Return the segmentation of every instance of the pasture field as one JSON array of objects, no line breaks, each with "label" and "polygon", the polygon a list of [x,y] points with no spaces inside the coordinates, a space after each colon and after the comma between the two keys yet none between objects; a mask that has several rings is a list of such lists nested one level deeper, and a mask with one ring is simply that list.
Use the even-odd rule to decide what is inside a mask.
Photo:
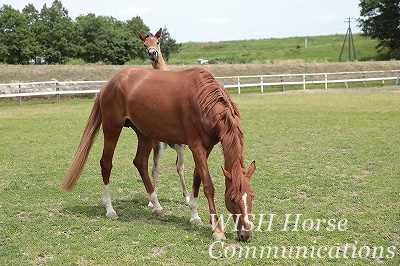
[{"label": "pasture field", "polygon": [[[309,62],[316,61],[338,62],[345,37],[344,33],[343,34],[330,35],[307,37],[273,38],[269,38],[253,40],[229,41],[211,42],[201,43],[193,42],[183,43],[180,52],[176,54],[172,54],[169,60],[169,64],[193,64],[200,58],[209,60],[209,63],[228,63],[232,64],[259,63],[263,63],[280,60],[304,60]],[[354,33],[353,37],[357,60],[361,61],[376,60],[380,60],[376,48],[378,41]],[[344,62],[348,60],[348,38],[340,61]],[[307,39],[307,47],[305,47],[305,39]],[[354,61],[354,55],[350,56]]]},{"label": "pasture field", "polygon": [[[176,153],[169,148],[163,157],[158,188],[159,199],[166,213],[164,218],[155,217],[147,206],[148,200],[140,177],[131,163],[136,145],[136,137],[131,129],[124,129],[116,150],[111,180],[112,198],[120,219],[112,220],[105,218],[105,210],[101,203],[102,187],[99,163],[102,147],[102,134],[95,143],[78,184],[72,192],[60,191],[60,185],[75,152],[94,99],[69,99],[57,104],[40,100],[25,101],[21,107],[10,101],[0,101],[0,265],[282,265],[400,265],[400,137],[400,93],[396,86],[374,89],[309,90],[278,93],[232,95],[242,115],[242,125],[245,137],[245,158],[247,167],[252,160],[256,160],[257,168],[251,181],[255,194],[252,213],[255,226],[252,243],[237,242],[232,222],[226,229],[227,240],[224,245],[213,242],[205,197],[200,193],[199,209],[204,225],[200,227],[189,225],[190,212],[184,201],[174,164]],[[209,157],[209,166],[216,188],[216,202],[218,214],[228,218],[223,199],[224,181],[221,169],[223,158],[218,145]],[[185,167],[187,185],[191,186],[193,161],[187,148]]]}]

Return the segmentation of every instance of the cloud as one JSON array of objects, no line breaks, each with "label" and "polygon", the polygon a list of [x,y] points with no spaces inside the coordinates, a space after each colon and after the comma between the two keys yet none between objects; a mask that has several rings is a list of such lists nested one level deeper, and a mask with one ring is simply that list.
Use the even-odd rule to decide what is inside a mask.
[{"label": "cloud", "polygon": [[119,11],[119,15],[131,17],[138,15],[141,16],[150,12],[152,10],[148,7],[142,7],[138,8],[130,7],[126,9],[124,9]]},{"label": "cloud", "polygon": [[336,17],[333,15],[325,15],[318,17],[318,20],[323,21],[331,21],[335,20]]}]

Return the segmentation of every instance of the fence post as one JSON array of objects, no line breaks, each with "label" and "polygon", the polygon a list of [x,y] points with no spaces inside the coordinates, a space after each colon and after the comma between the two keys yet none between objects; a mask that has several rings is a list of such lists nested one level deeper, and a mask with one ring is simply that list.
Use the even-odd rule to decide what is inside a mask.
[{"label": "fence post", "polygon": [[261,87],[261,93],[265,92],[264,91],[263,86],[263,77],[262,75],[260,79]]},{"label": "fence post", "polygon": [[306,76],[307,75],[303,74],[303,90],[307,89],[306,88]]},{"label": "fence post", "polygon": [[384,85],[385,82],[383,78],[384,76],[383,72],[381,72],[382,81],[382,85]]},{"label": "fence post", "polygon": [[[282,91],[285,91],[285,87],[283,83],[282,86]],[[283,76],[280,76],[281,80],[282,83],[283,81]]]},{"label": "fence post", "polygon": [[324,76],[325,78],[325,89],[327,89],[328,88],[328,84],[327,79],[328,81],[328,76],[326,72]]},{"label": "fence post", "polygon": [[[365,89],[366,85],[366,81],[364,80],[363,83],[363,86]],[[364,78],[365,80],[365,74],[363,72],[363,80]]]},{"label": "fence post", "polygon": [[[22,98],[20,95],[19,100],[19,104],[21,107],[22,103]],[[19,84],[19,93],[21,93],[21,84]]]},{"label": "fence post", "polygon": [[344,75],[345,83],[344,81],[345,88],[348,88],[347,75],[346,74]]},{"label": "fence post", "polygon": [[[56,102],[59,103],[60,101],[60,94],[56,94]],[[57,80],[56,85],[56,91],[59,91],[59,84]]]},{"label": "fence post", "polygon": [[240,83],[240,78],[239,76],[237,81],[238,85],[238,94],[242,93],[241,92]]}]

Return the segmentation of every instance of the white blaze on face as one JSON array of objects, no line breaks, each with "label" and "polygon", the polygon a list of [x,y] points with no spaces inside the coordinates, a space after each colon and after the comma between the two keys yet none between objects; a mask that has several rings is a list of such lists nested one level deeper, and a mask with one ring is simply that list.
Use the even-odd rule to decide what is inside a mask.
[{"label": "white blaze on face", "polygon": [[248,213],[247,195],[247,193],[244,193],[242,197],[242,198],[244,205],[244,214],[243,212],[244,222],[246,223],[250,223]]}]

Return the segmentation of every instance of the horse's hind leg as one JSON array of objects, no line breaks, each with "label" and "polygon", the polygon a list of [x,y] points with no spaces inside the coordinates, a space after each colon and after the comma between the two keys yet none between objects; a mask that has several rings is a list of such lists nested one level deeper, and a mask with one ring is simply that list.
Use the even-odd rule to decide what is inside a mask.
[{"label": "horse's hind leg", "polygon": [[110,192],[110,187],[109,183],[112,166],[112,160],[117,142],[122,129],[122,124],[121,127],[116,127],[111,129],[111,127],[103,126],[104,140],[104,145],[102,157],[100,161],[104,186],[102,201],[106,209],[106,216],[109,218],[118,218],[118,216],[112,205],[111,201]]},{"label": "horse's hind leg", "polygon": [[176,164],[177,172],[180,178],[180,180],[182,187],[183,196],[185,197],[186,203],[188,203],[190,199],[190,195],[187,190],[185,182],[184,173],[184,161],[185,149],[185,145],[174,144],[173,147],[176,151],[177,153],[177,157]]},{"label": "horse's hind leg", "polygon": [[154,140],[150,139],[141,133],[142,132],[137,131],[138,140],[138,144],[137,151],[133,164],[135,165],[138,170],[144,184],[147,192],[149,196],[149,199],[153,205],[153,211],[156,215],[160,216],[164,216],[163,210],[159,202],[158,203],[158,198],[151,181],[148,172],[148,165],[149,155],[150,155]]}]

